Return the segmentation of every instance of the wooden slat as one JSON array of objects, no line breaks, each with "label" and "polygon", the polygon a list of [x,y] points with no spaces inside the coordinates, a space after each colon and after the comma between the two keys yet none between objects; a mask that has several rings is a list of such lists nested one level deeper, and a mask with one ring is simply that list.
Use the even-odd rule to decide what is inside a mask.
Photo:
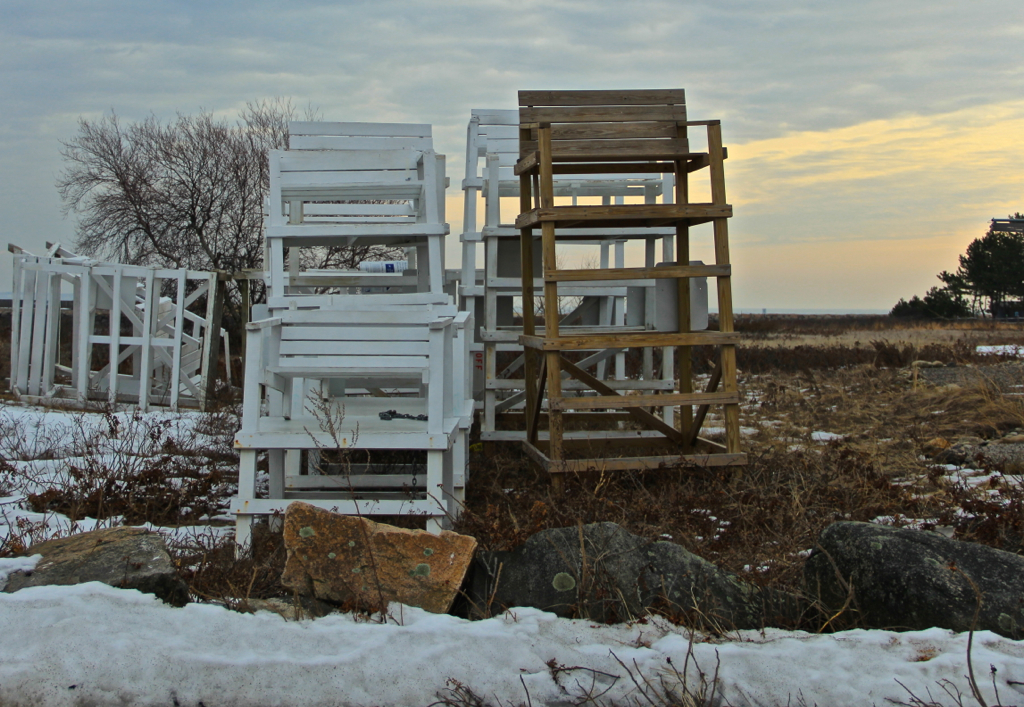
[{"label": "wooden slat", "polygon": [[747,464],[747,455],[742,453],[734,454],[690,454],[667,456],[633,457],[598,459],[565,460],[558,462],[551,462],[547,472],[554,474],[565,473],[584,473],[590,471],[663,470],[672,470],[681,467],[697,467],[708,468],[743,465]]},{"label": "wooden slat", "polygon": [[282,172],[296,172],[305,171],[320,172],[325,171],[329,172],[361,170],[373,173],[386,170],[415,170],[421,155],[420,151],[403,149],[381,150],[354,150],[334,151],[283,151],[278,158],[278,166]]},{"label": "wooden slat", "polygon": [[[638,122],[636,123],[580,123],[558,124],[552,126],[552,139],[554,143],[575,140],[628,139],[653,138],[677,138],[677,129],[674,123]],[[536,141],[536,130],[531,130],[532,141]]]},{"label": "wooden slat", "polygon": [[618,409],[634,407],[658,407],[668,405],[718,405],[739,403],[739,393],[689,393],[643,394],[573,397],[550,400],[549,405],[552,409],[565,410],[585,410]]},{"label": "wooden slat", "polygon": [[630,89],[628,90],[587,90],[541,91],[522,90],[518,92],[519,106],[580,106],[603,105],[640,105],[685,104],[685,89]]},{"label": "wooden slat", "polygon": [[[684,439],[682,433],[647,411],[636,407],[626,407],[627,412],[638,421],[645,426],[660,432],[670,439],[678,443],[682,443]],[[560,363],[563,370],[576,379],[589,385],[596,391],[605,396],[614,397],[624,397],[615,394],[613,390],[602,382],[579,367],[561,358]],[[555,416],[557,408],[551,406],[549,416],[549,428],[551,428],[550,422]],[[552,402],[561,397],[553,393],[550,397]],[[555,439],[554,432],[551,439]],[[562,443],[559,437],[558,444]]]},{"label": "wooden slat", "polygon": [[[593,164],[572,164],[558,163],[553,165],[553,174],[651,174],[662,174],[675,172],[675,162],[644,162],[611,163]],[[696,163],[707,156],[694,157],[691,152],[689,164]],[[529,170],[524,167],[524,172]]]},{"label": "wooden slat", "polygon": [[358,137],[314,135],[310,136],[292,135],[289,139],[289,151],[320,151],[325,150],[340,151],[347,150],[404,149],[425,151],[433,149],[432,137]]},{"label": "wooden slat", "polygon": [[623,268],[558,270],[553,272],[546,272],[544,277],[545,281],[567,282],[613,280],[678,278],[689,277],[727,277],[731,275],[731,265],[702,265],[700,266],[678,266]]},{"label": "wooden slat", "polygon": [[[687,139],[660,138],[647,140],[640,139],[598,140],[567,140],[552,143],[552,160],[590,161],[627,159],[632,160],[662,160],[686,158],[690,153]],[[531,141],[520,145],[520,154],[524,157],[537,149],[536,144]]]},{"label": "wooden slat", "polygon": [[280,352],[282,356],[300,357],[305,356],[370,356],[376,355],[381,357],[382,363],[396,356],[427,356],[429,350],[427,341],[391,341],[384,343],[380,341],[320,340],[299,340],[281,341]]},{"label": "wooden slat", "polygon": [[369,326],[286,326],[282,328],[281,338],[282,342],[307,340],[330,341],[428,341],[428,329],[422,326],[413,327],[382,324]]},{"label": "wooden slat", "polygon": [[362,356],[356,355],[348,356],[344,355],[324,356],[292,357],[281,360],[281,365],[268,370],[281,374],[286,374],[291,369],[301,369],[305,371],[317,371],[322,373],[324,377],[332,377],[339,369],[379,369],[383,373],[387,369],[397,368],[408,369],[425,369],[428,363],[427,356],[385,356],[375,355]]},{"label": "wooden slat", "polygon": [[628,205],[596,206],[559,206],[532,210],[518,215],[515,224],[517,228],[532,228],[546,222],[552,222],[569,228],[571,222],[577,222],[579,226],[596,226],[597,221],[621,222],[663,220],[667,223],[690,220],[708,220],[718,218],[730,218],[732,214],[732,206],[727,204],[632,204]]},{"label": "wooden slat", "polygon": [[288,126],[290,135],[364,136],[381,137],[431,137],[431,124],[379,123],[339,122],[315,121],[291,121]]},{"label": "wooden slat", "polygon": [[738,333],[705,332],[685,333],[664,333],[644,332],[605,335],[563,336],[557,339],[545,339],[545,337],[521,335],[519,339],[520,343],[528,348],[547,351],[574,350],[589,350],[611,348],[711,345],[738,344],[742,335]]},{"label": "wooden slat", "polygon": [[[419,189],[423,189],[423,182],[417,179],[414,170],[399,169],[387,170],[369,170],[361,167],[350,171],[344,170],[320,171],[290,171],[280,172],[278,177],[284,200],[293,194],[300,193],[304,190],[314,190],[324,188],[352,189],[361,186],[377,186],[388,194],[397,185],[410,186]],[[402,193],[411,192],[407,188]]]},{"label": "wooden slat", "polygon": [[687,120],[685,106],[662,105],[652,106],[606,106],[584,107],[543,107],[539,108],[525,107],[520,109],[520,124],[550,123],[657,122],[678,122]]}]

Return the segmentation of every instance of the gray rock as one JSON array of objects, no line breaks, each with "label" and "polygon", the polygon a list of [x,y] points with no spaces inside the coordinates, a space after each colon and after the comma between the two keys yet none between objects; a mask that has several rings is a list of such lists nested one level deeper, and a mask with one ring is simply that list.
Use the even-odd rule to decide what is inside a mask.
[{"label": "gray rock", "polygon": [[542,531],[529,538],[523,546],[511,552],[478,552],[468,590],[471,616],[491,615],[516,606],[528,606],[550,611],[560,616],[592,619],[607,622],[633,619],[653,608],[689,618],[704,626],[724,630],[739,628],[759,628],[784,619],[795,621],[800,609],[795,597],[766,591],[742,581],[671,542],[653,542],[631,534],[611,522]]},{"label": "gray rock", "polygon": [[30,547],[26,555],[39,554],[43,557],[32,572],[12,572],[3,591],[11,593],[27,587],[49,585],[72,585],[92,581],[98,581],[115,587],[136,589],[140,591],[154,594],[166,602],[180,607],[188,602],[188,587],[176,572],[161,536],[157,533],[135,527],[119,527],[93,531],[44,542]]},{"label": "gray rock", "polygon": [[337,610],[334,606],[311,597],[299,597],[277,597],[266,599],[248,599],[237,603],[236,608],[243,611],[269,611],[282,616],[285,620],[298,621],[305,619],[321,618]]},{"label": "gray rock", "polygon": [[[850,597],[849,607],[831,624],[834,628],[857,627],[915,630],[937,627],[958,631],[989,630],[1014,639],[1024,638],[1024,557],[985,546],[948,539],[937,533],[854,522],[838,522],[824,529],[817,547],[804,565],[807,596],[818,597],[829,615],[839,612]],[[974,620],[979,594],[982,602],[976,626]]]}]

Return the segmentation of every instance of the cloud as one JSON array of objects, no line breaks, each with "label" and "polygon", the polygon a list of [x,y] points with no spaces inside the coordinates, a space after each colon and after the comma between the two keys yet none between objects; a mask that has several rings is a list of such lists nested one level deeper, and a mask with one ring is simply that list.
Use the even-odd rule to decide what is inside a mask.
[{"label": "cloud", "polygon": [[[129,121],[207,108],[229,118],[250,99],[289,96],[299,108],[313,103],[327,119],[433,123],[437,150],[446,153],[454,185],[460,180],[465,127],[471,107],[515,107],[517,89],[685,87],[693,118],[721,118],[732,155],[728,169],[738,245],[913,236],[935,229],[961,233],[984,216],[1003,214],[1020,194],[1018,178],[1005,169],[1019,140],[1020,107],[1011,100],[1024,93],[1024,65],[1019,58],[1019,0],[989,0],[984,3],[926,0],[842,2],[835,0],[597,0],[550,3],[537,0],[393,0],[273,3],[266,0],[176,1],[160,3],[7,0],[0,32],[0,97],[0,200],[10,236],[28,245],[72,234],[72,224],[61,220],[53,182],[59,169],[58,141],[74,135],[76,118],[114,111]],[[0,260],[0,278],[10,265]]]}]

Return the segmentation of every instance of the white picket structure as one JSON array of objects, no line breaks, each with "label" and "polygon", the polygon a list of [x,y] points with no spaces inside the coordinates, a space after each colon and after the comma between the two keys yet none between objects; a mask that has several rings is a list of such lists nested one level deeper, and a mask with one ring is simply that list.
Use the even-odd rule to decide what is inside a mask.
[{"label": "white picket structure", "polygon": [[[14,257],[12,297],[11,390],[24,397],[72,398],[83,404],[91,400],[137,404],[144,412],[152,405],[205,407],[216,375],[220,340],[229,359],[227,332],[218,327],[218,336],[208,336],[211,324],[219,320],[219,290],[217,273],[108,263],[79,256],[57,245],[50,246],[46,256],[36,256],[16,246],[8,246]],[[61,295],[66,283],[72,291],[70,346],[71,361],[60,361]],[[188,308],[205,295],[207,303],[204,315],[196,314]],[[94,367],[94,350],[106,351],[107,364]],[[130,325],[131,333],[123,333],[123,326]],[[230,365],[226,380],[230,386]]]},{"label": "white picket structure", "polygon": [[[280,513],[294,499],[358,516],[423,515],[428,530],[436,531],[458,514],[463,502],[472,407],[469,350],[473,321],[444,291],[444,237],[450,229],[444,221],[444,157],[433,153],[430,125],[301,122],[290,124],[289,149],[270,153],[271,188],[266,223],[268,306],[254,309],[247,333],[242,427],[235,444],[240,454],[239,494],[231,506],[236,518],[236,542],[241,550],[250,543],[253,517]],[[382,271],[302,271],[296,250],[305,247],[386,244],[410,249],[416,262]],[[267,494],[257,495],[257,459],[265,452],[270,465]]]},{"label": "white picket structure", "polygon": [[[519,110],[473,109],[468,127],[464,195],[463,269],[460,290],[462,308],[474,312],[478,328],[472,350],[475,371],[474,394],[481,403],[481,439],[486,440],[521,440],[525,431],[499,428],[498,416],[504,411],[523,409],[525,401],[521,354],[508,365],[499,365],[499,352],[522,353],[518,340],[522,328],[514,325],[513,300],[521,296],[520,231],[502,218],[502,202],[505,198],[505,218],[519,213],[520,179],[512,173],[519,156]],[[561,330],[568,333],[574,329],[624,331],[633,328],[655,328],[657,301],[655,279],[619,281],[614,283],[578,281],[559,287],[559,294],[580,298],[578,307],[563,317]],[[554,196],[570,199],[599,198],[603,204],[622,203],[628,198],[642,198],[645,203],[672,202],[674,175],[641,178],[610,174],[554,176]],[[593,352],[586,363],[597,362],[598,377],[617,390],[673,390],[673,349],[663,349],[662,375],[655,376],[653,349],[645,349],[640,380],[626,380],[625,353],[614,349]],[[578,245],[599,245],[600,268],[624,267],[626,238],[637,238],[637,229],[599,228],[574,236]],[[648,268],[673,259],[674,228],[644,229],[645,259]],[[692,279],[691,290],[698,321],[706,316],[706,284]],[[542,288],[539,235],[534,250],[535,288]],[[484,268],[477,269],[477,244],[483,244]],[[484,209],[482,225],[477,206],[482,195]],[[663,408],[666,421],[672,421],[673,408]],[[566,381],[567,390],[577,383]]]}]

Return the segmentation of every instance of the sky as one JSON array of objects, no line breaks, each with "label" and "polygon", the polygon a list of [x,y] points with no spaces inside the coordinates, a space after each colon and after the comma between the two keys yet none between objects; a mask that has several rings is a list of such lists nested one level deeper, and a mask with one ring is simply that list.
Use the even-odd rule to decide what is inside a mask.
[{"label": "sky", "polygon": [[[1018,0],[888,0],[716,0],[712,2],[577,0],[396,0],[270,3],[257,0],[170,0],[154,4],[116,0],[0,0],[0,198],[5,240],[39,251],[46,240],[74,243],[74,215],[65,219],[54,183],[62,168],[60,141],[75,137],[78,118],[96,119],[113,111],[126,122],[209,110],[232,121],[248,101],[282,96],[301,109],[313,105],[326,120],[432,123],[436,150],[448,156],[449,267],[457,266],[466,124],[472,108],[515,108],[520,89],[685,88],[690,119],[720,119],[729,153],[725,176],[735,215],[730,223],[734,298],[738,309],[888,310],[897,299],[925,293],[941,270],[952,270],[969,242],[983,235],[990,219],[1024,209],[1024,5]],[[711,261],[710,231],[696,230],[693,255]],[[0,258],[0,290],[10,289],[10,257]]]}]

